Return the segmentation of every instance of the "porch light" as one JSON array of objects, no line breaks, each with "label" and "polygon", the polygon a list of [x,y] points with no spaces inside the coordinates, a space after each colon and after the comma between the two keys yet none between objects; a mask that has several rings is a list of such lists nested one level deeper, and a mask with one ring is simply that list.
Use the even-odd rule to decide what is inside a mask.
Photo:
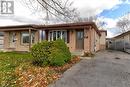
[{"label": "porch light", "polygon": [[83,37],[87,39],[88,37],[89,36],[85,36]]}]

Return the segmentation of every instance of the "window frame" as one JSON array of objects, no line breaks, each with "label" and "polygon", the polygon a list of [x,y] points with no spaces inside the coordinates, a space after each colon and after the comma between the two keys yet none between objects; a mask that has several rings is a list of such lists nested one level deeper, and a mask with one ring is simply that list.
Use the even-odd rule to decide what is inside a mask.
[{"label": "window frame", "polygon": [[[20,34],[20,43],[21,43],[21,45],[29,45],[29,43],[23,43],[23,34],[25,34],[25,33],[28,34],[29,37],[29,32],[28,31],[23,31],[23,32],[21,32],[21,34]],[[35,43],[35,32],[31,32],[31,44]],[[32,38],[34,38],[34,42]],[[34,37],[33,36],[34,36]]]},{"label": "window frame", "polygon": [[58,32],[60,32],[60,39],[63,39],[63,32],[65,32],[65,40],[64,40],[67,44],[69,41],[68,40],[69,36],[68,38],[69,35],[67,34],[69,34],[67,30],[52,30],[50,31],[49,32],[48,37],[49,37],[48,41],[54,41],[54,32],[56,32],[56,41],[58,38]]}]

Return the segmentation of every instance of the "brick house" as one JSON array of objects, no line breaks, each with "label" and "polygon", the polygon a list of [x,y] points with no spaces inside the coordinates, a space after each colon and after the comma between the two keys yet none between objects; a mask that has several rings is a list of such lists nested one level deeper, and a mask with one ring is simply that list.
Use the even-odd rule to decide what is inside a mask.
[{"label": "brick house", "polygon": [[59,38],[63,39],[65,41],[71,52],[77,51],[94,52],[98,51],[101,49],[105,49],[106,45],[104,42],[105,42],[106,35],[106,31],[99,31],[95,23],[93,22],[81,22],[79,23],[69,23],[63,24],[45,25],[24,25],[12,26],[8,26],[0,27],[0,31],[3,31],[4,33],[4,50],[7,51],[29,51],[29,50],[33,44],[34,44],[41,41],[42,39],[40,38],[44,36],[39,34],[41,33],[39,32],[43,31],[45,32],[44,37],[45,39],[49,41],[53,41]]}]

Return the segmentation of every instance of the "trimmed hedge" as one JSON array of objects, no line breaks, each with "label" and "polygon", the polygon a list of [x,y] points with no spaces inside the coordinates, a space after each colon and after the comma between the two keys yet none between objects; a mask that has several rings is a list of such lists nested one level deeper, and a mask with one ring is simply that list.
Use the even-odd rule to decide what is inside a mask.
[{"label": "trimmed hedge", "polygon": [[32,48],[31,51],[31,53],[33,57],[33,64],[40,66],[52,65],[53,66],[61,66],[65,64],[67,62],[71,60],[71,54],[67,46],[63,40],[57,39],[59,40],[53,41],[49,41],[51,42],[45,41],[44,41],[40,43],[35,44]]}]

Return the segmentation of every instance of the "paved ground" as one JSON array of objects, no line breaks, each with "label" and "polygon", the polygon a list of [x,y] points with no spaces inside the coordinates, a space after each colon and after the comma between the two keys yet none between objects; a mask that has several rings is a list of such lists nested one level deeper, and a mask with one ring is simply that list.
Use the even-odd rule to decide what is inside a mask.
[{"label": "paved ground", "polygon": [[[49,86],[50,87],[130,87],[130,54],[122,53],[124,52],[110,51],[104,51],[96,54],[96,57],[90,60],[85,60],[85,59],[81,61],[81,62],[77,64],[73,67],[64,73],[63,77],[54,84]],[[120,58],[122,59],[115,59],[116,57]]]}]

